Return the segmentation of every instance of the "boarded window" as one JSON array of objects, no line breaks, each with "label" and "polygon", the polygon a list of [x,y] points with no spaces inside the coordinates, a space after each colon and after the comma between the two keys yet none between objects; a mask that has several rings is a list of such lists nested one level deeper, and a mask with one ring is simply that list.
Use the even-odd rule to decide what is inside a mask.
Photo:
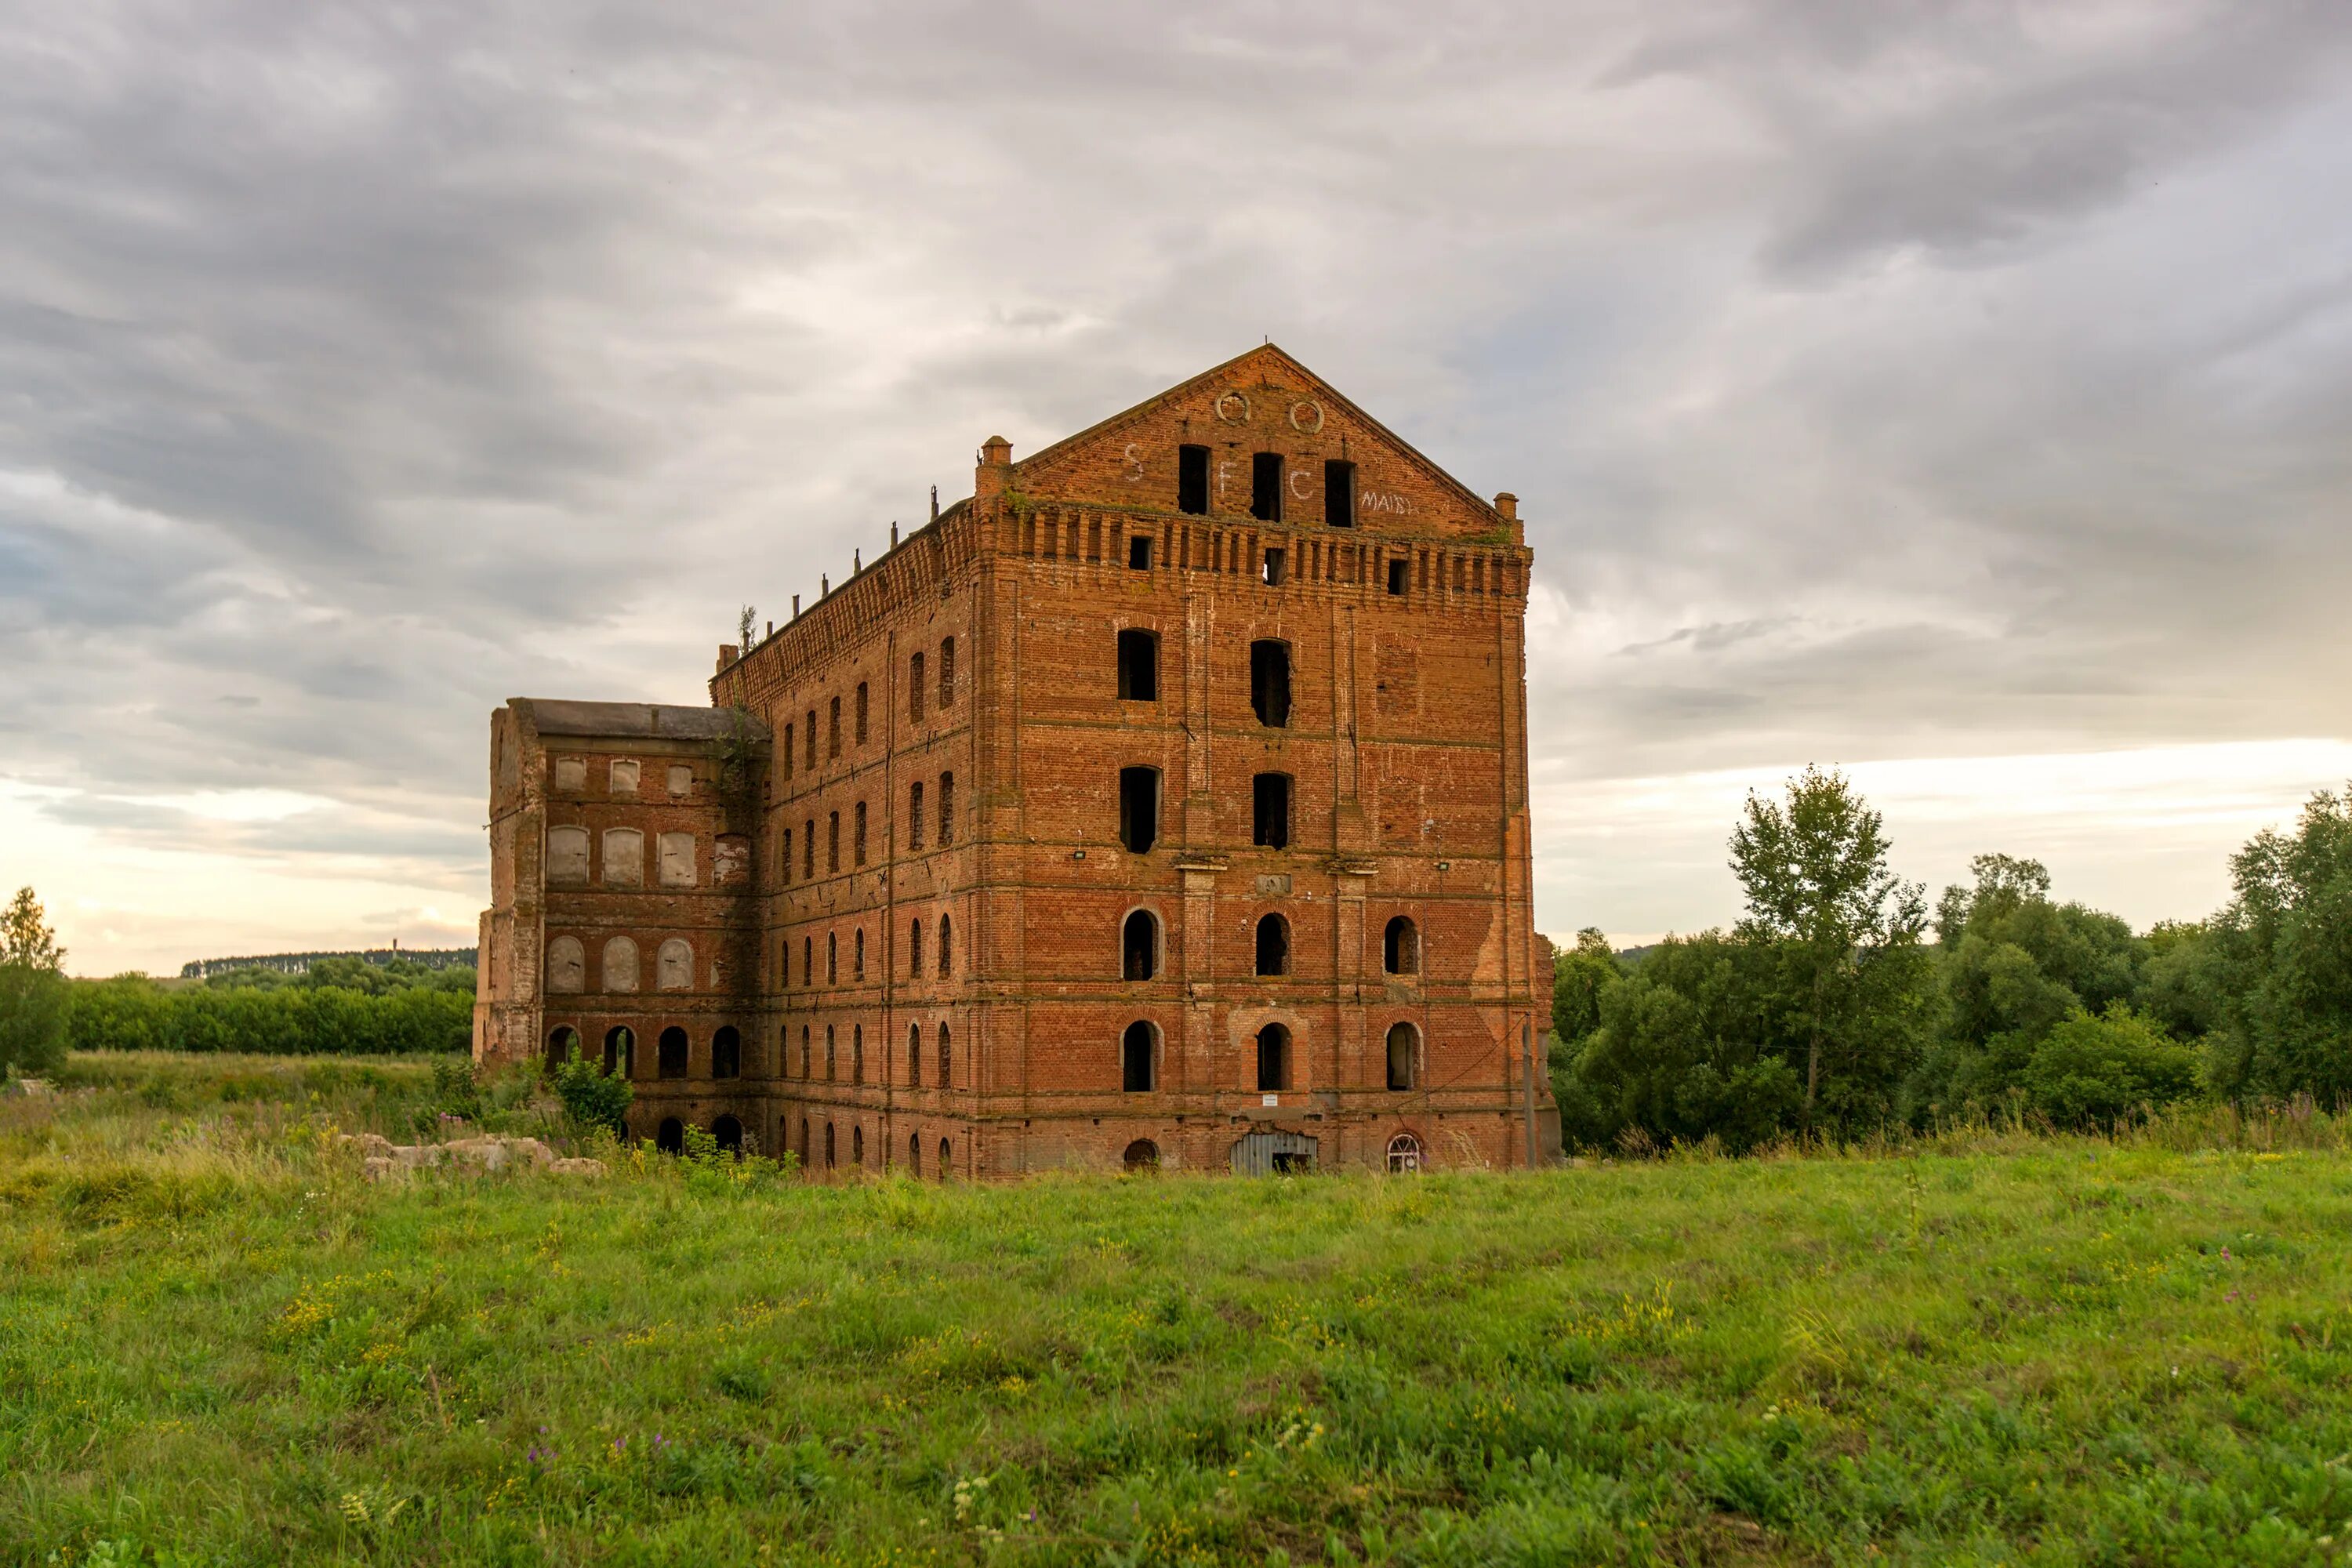
[{"label": "boarded window", "polygon": [[1354,521],[1355,465],[1348,461],[1328,458],[1324,466],[1325,523],[1333,527],[1351,527]]},{"label": "boarded window", "polygon": [[1146,766],[1123,767],[1119,775],[1119,840],[1131,853],[1148,853],[1156,842],[1159,827],[1160,769]]},{"label": "boarded window", "polygon": [[1290,1034],[1281,1024],[1269,1024],[1260,1030],[1257,1038],[1257,1088],[1260,1092],[1278,1092],[1289,1088],[1290,1066]]},{"label": "boarded window", "polygon": [[910,655],[908,679],[909,720],[919,721],[922,718],[925,700],[926,667],[926,655],[921,651],[916,651]]},{"label": "boarded window", "polygon": [[690,795],[693,777],[691,766],[684,764],[670,764],[667,771],[667,792],[674,798],[683,798]]},{"label": "boarded window", "polygon": [[1158,667],[1158,637],[1148,629],[1123,628],[1117,635],[1117,689],[1118,698],[1125,700],[1157,701]]},{"label": "boarded window", "polygon": [[1251,515],[1260,521],[1281,521],[1284,458],[1280,453],[1260,452],[1254,455],[1252,469],[1252,494]]},{"label": "boarded window", "polygon": [[1210,450],[1206,446],[1186,444],[1179,447],[1179,479],[1178,510],[1181,512],[1197,515],[1205,514],[1209,511],[1209,476]]},{"label": "boarded window", "polygon": [[551,884],[578,884],[586,882],[589,873],[590,842],[588,830],[584,827],[566,826],[548,829],[546,880]]},{"label": "boarded window", "polygon": [[658,835],[659,871],[660,885],[667,887],[694,887],[697,883],[696,850],[694,835],[684,832],[667,832]]},{"label": "boarded window", "polygon": [[[687,1076],[688,1064],[688,1038],[683,1027],[672,1026],[663,1030],[657,1041],[657,1069],[659,1078],[667,1079],[682,1079]],[[676,1145],[665,1143],[665,1147],[675,1149]]]},{"label": "boarded window", "polygon": [[1147,981],[1154,978],[1158,969],[1159,921],[1150,910],[1137,910],[1127,915],[1122,927],[1122,978],[1130,981]]},{"label": "boarded window", "polygon": [[1291,707],[1291,666],[1289,644],[1276,639],[1259,639],[1251,644],[1251,684],[1253,710],[1260,724],[1269,727],[1286,727]]},{"label": "boarded window", "polygon": [[956,639],[950,637],[943,639],[940,645],[939,659],[939,706],[943,711],[952,707],[954,700],[956,671]]},{"label": "boarded window", "polygon": [[633,993],[639,989],[639,962],[637,947],[630,938],[614,936],[605,942],[602,951],[600,971],[602,990],[607,993]]},{"label": "boarded window", "polygon": [[1255,846],[1276,849],[1286,849],[1290,840],[1291,781],[1288,775],[1278,773],[1261,773],[1254,776],[1254,820],[1253,841]]},{"label": "boarded window", "polygon": [[1412,1023],[1400,1021],[1389,1029],[1386,1040],[1386,1088],[1391,1091],[1407,1091],[1414,1089],[1417,1079],[1418,1034]]},{"label": "boarded window", "polygon": [[1286,921],[1280,914],[1270,912],[1260,918],[1255,928],[1255,973],[1259,976],[1281,976],[1289,973],[1289,932]]},{"label": "boarded window", "polygon": [[1122,1038],[1122,1087],[1124,1092],[1150,1092],[1156,1088],[1156,1067],[1155,1031],[1150,1023],[1139,1020],[1127,1026]]},{"label": "boarded window", "polygon": [[585,791],[586,760],[579,755],[558,756],[553,761],[553,787],[560,792],[577,793]]},{"label": "boarded window", "polygon": [[921,780],[915,780],[909,785],[908,836],[909,851],[919,851],[923,848],[925,840],[924,784]]},{"label": "boarded window", "polygon": [[608,793],[614,795],[635,795],[639,787],[640,765],[635,760],[613,760],[609,764],[608,782]]},{"label": "boarded window", "polygon": [[643,885],[643,835],[638,829],[625,827],[606,828],[603,836],[603,881],[609,886],[635,887]]},{"label": "boarded window", "polygon": [[661,942],[657,954],[657,987],[662,990],[687,990],[694,988],[694,959],[691,946],[684,939],[671,938]]},{"label": "boarded window", "polygon": [[583,944],[572,936],[556,937],[548,946],[546,960],[547,990],[551,994],[567,994],[583,992],[585,986],[585,957]]}]

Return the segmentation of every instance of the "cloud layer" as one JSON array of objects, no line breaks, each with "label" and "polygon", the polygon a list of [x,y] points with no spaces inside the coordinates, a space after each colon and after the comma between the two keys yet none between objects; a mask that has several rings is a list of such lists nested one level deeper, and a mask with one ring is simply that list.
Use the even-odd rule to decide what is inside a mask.
[{"label": "cloud layer", "polygon": [[[2042,756],[2132,752],[2192,800],[2220,779],[2283,814],[2331,752],[2249,744],[2345,739],[2352,442],[2352,23],[2332,4],[1772,5],[1193,7],[1150,21],[1087,6],[654,7],[96,4],[1,26],[0,504],[0,880],[37,879],[89,970],[249,948],[298,905],[315,939],[465,940],[480,894],[485,714],[515,692],[690,700],[746,594],[770,613],[967,479],[982,434],[1033,448],[1271,334],[1482,490],[1517,491],[1540,559],[1530,689],[1547,822],[1541,920],[1639,934],[1734,913],[1719,856],[1658,870],[1657,835],[1720,843],[1704,787],[1671,820],[1593,832],[1591,812],[1661,780],[1769,776],[1810,760],[2027,759],[1953,786],[1975,815],[1919,835],[1915,876],[2038,832],[2018,793]],[[2088,814],[2053,869],[2138,920],[2201,913],[2220,893],[2219,861],[2141,853],[2149,828]],[[2279,759],[2268,794],[2241,778],[2248,755]]]}]

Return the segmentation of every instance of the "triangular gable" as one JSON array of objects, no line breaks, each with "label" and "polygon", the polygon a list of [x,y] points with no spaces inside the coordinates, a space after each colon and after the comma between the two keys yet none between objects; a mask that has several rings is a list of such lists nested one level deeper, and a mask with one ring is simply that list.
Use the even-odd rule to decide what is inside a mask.
[{"label": "triangular gable", "polygon": [[1179,447],[1206,445],[1214,456],[1213,515],[1245,518],[1250,508],[1250,458],[1260,450],[1285,456],[1286,521],[1321,523],[1325,461],[1341,458],[1355,465],[1356,500],[1352,525],[1384,532],[1486,537],[1510,525],[1495,508],[1280,348],[1270,343],[1250,350],[1013,464],[1013,489],[1036,498],[1176,510]]}]

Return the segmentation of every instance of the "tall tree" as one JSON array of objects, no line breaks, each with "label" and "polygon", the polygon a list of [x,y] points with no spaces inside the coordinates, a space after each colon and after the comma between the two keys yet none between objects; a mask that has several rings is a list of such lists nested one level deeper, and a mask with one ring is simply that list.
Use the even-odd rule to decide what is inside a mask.
[{"label": "tall tree", "polygon": [[62,1059],[67,1043],[72,990],[63,973],[64,953],[31,887],[21,888],[0,918],[0,1073],[46,1070]]},{"label": "tall tree", "polygon": [[2279,1095],[2307,1092],[2334,1100],[2352,1096],[2352,798],[2324,790],[2311,797],[2292,837],[2266,828],[2245,846],[2231,862],[2236,897],[2212,924],[2224,952],[2230,999],[2213,1064],[2219,1087],[2230,1094]]},{"label": "tall tree", "polygon": [[1731,865],[1745,889],[1748,911],[1738,931],[1742,939],[1780,948],[1797,983],[1806,1049],[1803,1108],[1809,1121],[1819,1108],[1826,1056],[1854,1055],[1882,1041],[1916,1034],[1925,966],[1919,941],[1927,921],[1922,885],[1902,881],[1887,866],[1889,847],[1879,814],[1868,807],[1842,773],[1811,766],[1787,784],[1786,805],[1751,793],[1730,842]]}]

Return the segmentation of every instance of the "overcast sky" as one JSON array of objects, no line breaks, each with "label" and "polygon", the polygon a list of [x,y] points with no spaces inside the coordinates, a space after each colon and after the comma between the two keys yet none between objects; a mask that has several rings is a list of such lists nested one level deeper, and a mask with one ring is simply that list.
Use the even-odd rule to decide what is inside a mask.
[{"label": "overcast sky", "polygon": [[2206,914],[2225,898],[2228,849],[2352,771],[2352,13],[2340,5],[1589,4],[1232,6],[115,4],[78,0],[0,24],[0,882],[37,886],[83,973],[281,948],[469,942],[484,896],[488,713],[513,694],[694,701],[744,599],[768,616],[969,483],[973,446],[999,431],[1023,454],[1271,336],[1481,492],[1517,491],[1538,559],[1530,661],[1540,926],[1641,939],[1737,917],[1723,844],[1742,795],[1813,761],[1847,766],[1886,816],[1899,869],[1937,888],[1988,849],[2044,858],[2059,890],[2146,922]]}]

